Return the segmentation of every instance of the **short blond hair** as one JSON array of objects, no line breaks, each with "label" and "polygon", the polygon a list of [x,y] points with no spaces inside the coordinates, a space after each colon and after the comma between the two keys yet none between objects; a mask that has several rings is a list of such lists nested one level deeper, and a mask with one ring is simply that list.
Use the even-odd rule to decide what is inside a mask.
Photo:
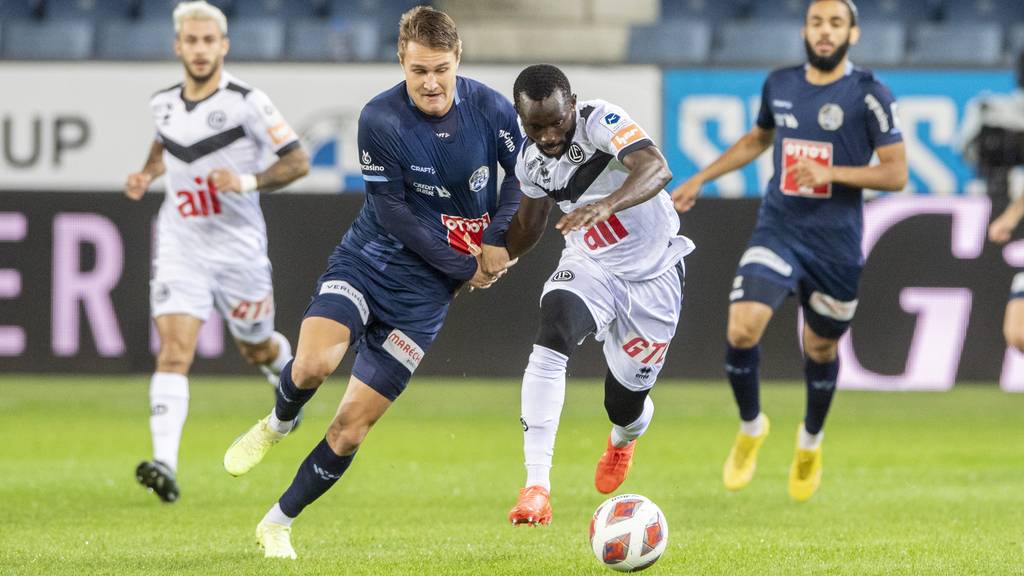
[{"label": "short blond hair", "polygon": [[398,58],[403,59],[406,47],[409,42],[415,42],[436,50],[454,51],[457,58],[460,56],[462,43],[457,30],[454,20],[446,13],[436,10],[429,6],[416,6],[403,14],[399,22]]},{"label": "short blond hair", "polygon": [[180,34],[183,23],[187,20],[210,20],[216,22],[223,36],[227,36],[227,19],[223,12],[218,8],[203,0],[180,2],[175,8],[173,12],[173,18],[175,33]]}]

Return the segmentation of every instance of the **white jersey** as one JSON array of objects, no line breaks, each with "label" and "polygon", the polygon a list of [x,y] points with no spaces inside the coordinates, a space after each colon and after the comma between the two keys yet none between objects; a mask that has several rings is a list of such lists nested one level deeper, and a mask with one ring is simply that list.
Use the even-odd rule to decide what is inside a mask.
[{"label": "white jersey", "polygon": [[[565,214],[606,197],[621,187],[630,172],[620,161],[626,154],[653,144],[647,133],[620,108],[602,100],[590,100],[578,104],[575,132],[571,142],[560,158],[545,156],[532,141],[526,140],[518,157],[516,171],[523,194],[531,198],[552,197]],[[662,191],[650,200],[617,213],[607,220],[585,230],[576,230],[566,236],[567,248],[578,252],[597,262],[610,272],[626,280],[647,280],[660,276],[693,250],[694,245],[688,238],[678,235],[679,221],[668,194]]]},{"label": "white jersey", "polygon": [[266,230],[257,192],[239,193],[220,193],[207,178],[212,169],[223,168],[241,174],[254,174],[263,170],[268,150],[281,156],[300,145],[295,134],[265,94],[244,84],[223,71],[219,90],[199,102],[185,101],[181,84],[156,93],[150,103],[157,131],[156,138],[164,147],[166,196],[159,215],[157,260],[168,259],[197,263],[265,266],[267,262]]}]

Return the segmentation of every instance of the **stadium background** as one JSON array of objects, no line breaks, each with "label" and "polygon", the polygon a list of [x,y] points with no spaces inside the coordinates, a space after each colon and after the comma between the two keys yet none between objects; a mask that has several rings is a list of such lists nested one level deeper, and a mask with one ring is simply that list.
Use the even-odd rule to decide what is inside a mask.
[{"label": "stadium background", "polygon": [[[0,280],[0,356],[7,371],[147,372],[154,344],[147,317],[150,224],[163,191],[159,182],[141,206],[118,195],[125,174],[141,165],[152,131],[146,100],[154,90],[179,80],[180,66],[171,60],[171,0],[4,0],[0,2],[0,85],[6,87],[0,107]],[[912,178],[907,191],[868,204],[868,258],[858,319],[844,345],[842,387],[947,390],[960,380],[1000,380],[1005,389],[1024,390],[1024,360],[1002,346],[1001,313],[1014,266],[1024,265],[1024,243],[1000,247],[985,242],[986,223],[1006,199],[989,199],[957,151],[959,126],[969,100],[983,91],[1009,91],[1016,85],[1009,64],[1024,45],[1024,4],[1016,0],[865,0],[858,3],[865,38],[851,51],[853,61],[873,68],[898,96]],[[799,31],[803,0],[521,1],[450,0],[436,4],[456,17],[466,46],[462,72],[507,92],[522,64],[550,60],[565,66],[579,96],[611,100],[629,110],[658,140],[679,182],[745,132],[755,119],[761,82],[770,67],[803,60]],[[232,43],[228,70],[268,92],[298,131],[313,157],[313,173],[286,193],[265,198],[280,325],[290,338],[324,259],[360,206],[361,181],[355,147],[355,119],[365,100],[401,79],[394,55],[398,16],[414,1],[312,0],[226,0],[217,2],[229,16]],[[685,378],[718,376],[729,285],[771,167],[768,153],[758,162],[707,187],[699,209],[683,217],[683,229],[699,246],[691,258],[683,318],[665,374]],[[421,374],[515,376],[522,369],[535,326],[535,298],[561,243],[550,233],[539,251],[489,293],[460,298],[438,343],[421,368]],[[797,312],[791,304],[767,334],[765,370],[768,377],[800,377],[794,354]],[[196,373],[246,371],[217,320],[204,331]],[[602,372],[599,348],[591,346],[574,361],[574,373],[596,377]]]},{"label": "stadium background", "polygon": [[[293,538],[301,560],[286,567],[264,561],[252,540],[252,528],[331,421],[344,381],[344,367],[306,407],[306,423],[245,478],[229,478],[220,464],[226,445],[270,406],[270,388],[234,351],[219,320],[206,323],[190,383],[191,400],[179,472],[182,500],[164,507],[137,486],[131,471],[149,452],[147,391],[155,342],[147,312],[152,222],[164,192],[159,181],[140,204],[127,201],[120,192],[126,174],[141,167],[153,132],[147,98],[182,77],[171,51],[173,0],[0,0],[0,515],[0,574],[608,574],[591,558],[585,527],[603,497],[592,490],[593,467],[609,429],[601,403],[601,349],[589,343],[573,359],[552,477],[556,521],[544,530],[511,529],[504,518],[523,477],[518,385],[536,326],[536,298],[562,244],[553,232],[493,290],[460,296],[440,337],[406,393],[374,430],[346,478],[302,515]],[[1024,263],[1022,240],[1001,248],[986,241],[986,225],[1007,200],[987,197],[955,147],[968,101],[983,91],[1007,92],[1015,86],[1010,63],[1024,44],[1024,3],[1019,0],[858,0],[865,38],[851,53],[856,63],[872,67],[898,95],[912,181],[904,194],[869,195],[865,249],[868,257],[853,335],[842,344],[843,368],[840,393],[829,419],[823,487],[811,502],[795,506],[785,494],[786,473],[805,396],[797,345],[797,311],[789,302],[764,339],[762,398],[774,425],[752,485],[736,495],[721,488],[720,467],[736,427],[735,407],[721,371],[728,292],[770,169],[767,158],[710,186],[681,224],[699,247],[689,258],[684,317],[656,391],[657,413],[623,489],[648,495],[662,507],[671,526],[669,549],[651,574],[957,574],[1021,574],[1024,430],[1020,420],[1024,388],[1024,360],[1004,347],[1000,325],[1011,277]],[[767,70],[805,60],[798,36],[804,0],[437,0],[455,17],[466,45],[462,71],[508,93],[520,68],[540,60],[562,64],[581,98],[605,98],[628,109],[661,144],[679,183],[751,126]],[[289,191],[264,197],[280,329],[291,338],[324,260],[362,204],[354,121],[364,101],[402,79],[394,55],[398,16],[413,3],[407,0],[226,0],[232,46],[227,69],[267,92],[303,138],[314,159],[313,172]],[[894,394],[875,390],[942,390],[940,394]]]}]

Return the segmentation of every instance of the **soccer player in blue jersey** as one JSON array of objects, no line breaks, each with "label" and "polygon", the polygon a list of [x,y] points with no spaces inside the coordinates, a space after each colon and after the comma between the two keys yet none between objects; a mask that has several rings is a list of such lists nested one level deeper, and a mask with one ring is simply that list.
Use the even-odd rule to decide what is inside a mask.
[{"label": "soccer player in blue jersey", "polygon": [[[743,421],[722,472],[726,488],[739,491],[753,478],[758,450],[769,433],[769,421],[761,411],[758,380],[759,342],[777,307],[792,293],[799,297],[804,316],[803,343],[807,397],[805,417],[797,432],[797,444],[789,475],[789,493],[796,502],[809,499],[821,483],[823,425],[834,394],[839,367],[837,352],[839,338],[847,330],[857,305],[857,289],[862,267],[862,188],[899,192],[905,185],[909,175],[892,93],[868,71],[851,65],[846,52],[859,38],[856,7],[851,0],[811,0],[802,31],[808,57],[807,64],[772,71],[764,84],[756,126],[712,163],[673,191],[676,208],[683,213],[692,208],[703,184],[747,164],[774,145],[774,171],[759,213],[758,222],[738,268],[730,296],[725,368]],[[868,165],[875,152],[879,164]]]},{"label": "soccer player in blue jersey", "polygon": [[[516,152],[522,140],[513,105],[504,97],[481,83],[456,75],[462,47],[454,22],[447,14],[419,6],[402,15],[397,52],[406,80],[372,99],[361,112],[358,133],[359,152],[367,191],[364,207],[331,256],[303,319],[294,360],[284,368],[275,408],[235,442],[225,453],[224,466],[235,477],[249,471],[292,427],[299,410],[340,363],[348,348],[355,347],[356,357],[348,387],[325,436],[301,464],[292,483],[256,528],[257,539],[268,557],[296,557],[290,542],[290,525],[298,514],[342,477],[370,429],[399,396],[440,330],[452,297],[460,287],[487,288],[502,274],[509,261],[503,238],[521,197],[515,174]],[[505,170],[504,182],[497,183],[497,164]]]}]

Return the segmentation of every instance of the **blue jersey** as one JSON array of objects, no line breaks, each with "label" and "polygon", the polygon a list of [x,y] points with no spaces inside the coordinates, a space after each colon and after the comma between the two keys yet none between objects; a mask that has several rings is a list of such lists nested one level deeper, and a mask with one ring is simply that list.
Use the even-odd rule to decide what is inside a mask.
[{"label": "blue jersey", "polygon": [[[515,175],[516,154],[522,139],[514,108],[503,95],[474,80],[457,77],[454,105],[442,118],[420,113],[408,96],[404,81],[374,98],[363,108],[359,119],[358,140],[361,166],[367,193],[362,210],[332,256],[331,263],[354,256],[381,273],[378,280],[397,297],[406,292],[434,302],[447,302],[454,291],[477,271],[476,258],[468,254],[468,242],[503,246],[505,233],[519,202],[520,190]],[[506,174],[500,187],[497,182],[499,163]]]},{"label": "blue jersey", "polygon": [[835,183],[811,189],[796,186],[793,169],[798,159],[805,157],[828,166],[867,166],[876,148],[902,141],[894,99],[889,89],[879,82],[870,71],[848,65],[845,76],[829,85],[813,85],[805,79],[805,66],[801,65],[773,71],[764,83],[757,125],[764,130],[774,130],[774,171],[759,213],[759,227],[768,227],[807,246],[820,258],[827,261],[862,264],[861,243],[863,223],[861,189]]}]

